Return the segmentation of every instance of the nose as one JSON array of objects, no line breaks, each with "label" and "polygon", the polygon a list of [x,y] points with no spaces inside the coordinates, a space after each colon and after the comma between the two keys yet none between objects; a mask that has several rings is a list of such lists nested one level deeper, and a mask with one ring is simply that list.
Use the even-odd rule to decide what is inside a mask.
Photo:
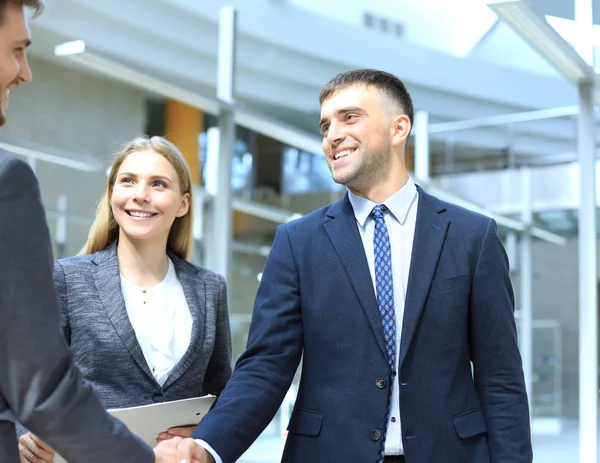
[{"label": "nose", "polygon": [[20,65],[20,70],[19,75],[18,77],[20,82],[27,83],[31,82],[32,80],[32,74],[27,58],[24,56]]},{"label": "nose", "polygon": [[140,183],[137,187],[134,193],[133,199],[137,202],[141,203],[145,202],[148,202],[149,200],[146,188],[144,184]]},{"label": "nose", "polygon": [[337,126],[339,125],[332,122],[329,127],[326,138],[327,143],[334,149],[345,139],[345,135],[341,129]]}]

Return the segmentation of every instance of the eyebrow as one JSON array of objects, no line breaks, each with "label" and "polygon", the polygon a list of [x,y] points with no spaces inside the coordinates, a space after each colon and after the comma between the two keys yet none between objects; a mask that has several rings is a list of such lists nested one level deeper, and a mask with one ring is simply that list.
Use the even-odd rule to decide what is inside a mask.
[{"label": "eyebrow", "polygon": [[[346,114],[352,112],[356,112],[365,113],[367,112],[363,109],[357,106],[349,106],[351,107],[347,107],[336,110],[335,113],[338,116]],[[319,122],[319,127],[321,127],[324,123],[328,122],[329,119],[324,117]]]},{"label": "eyebrow", "polygon": [[[152,175],[149,177],[153,180],[165,180],[170,183],[172,183],[171,179],[169,177],[162,175]],[[138,175],[134,173],[128,172],[124,172],[120,174],[119,173],[118,177],[124,177],[122,176],[133,177],[138,177]]]}]

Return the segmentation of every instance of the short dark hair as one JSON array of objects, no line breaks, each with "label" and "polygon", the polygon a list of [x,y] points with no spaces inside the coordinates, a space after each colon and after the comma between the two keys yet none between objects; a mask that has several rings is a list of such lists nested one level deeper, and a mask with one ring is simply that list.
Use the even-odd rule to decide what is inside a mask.
[{"label": "short dark hair", "polygon": [[406,116],[408,116],[412,127],[414,118],[414,109],[412,99],[404,83],[397,77],[389,73],[373,69],[357,69],[343,72],[337,75],[328,82],[321,90],[319,96],[319,101],[321,105],[334,93],[341,89],[354,84],[363,84],[367,86],[372,86],[382,92],[400,106]]},{"label": "short dark hair", "polygon": [[38,16],[43,13],[44,7],[44,0],[0,0],[0,26],[3,23],[5,10],[9,3],[12,3],[21,6],[30,8],[34,10],[34,17]]}]

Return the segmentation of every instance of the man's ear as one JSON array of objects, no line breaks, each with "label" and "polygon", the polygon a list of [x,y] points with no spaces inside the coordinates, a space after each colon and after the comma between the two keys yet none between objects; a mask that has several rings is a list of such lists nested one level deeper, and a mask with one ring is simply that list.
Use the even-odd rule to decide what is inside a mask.
[{"label": "man's ear", "polygon": [[404,114],[399,114],[393,119],[391,128],[392,134],[392,146],[396,147],[401,145],[405,145],[410,133],[412,126],[410,120],[408,116]]}]

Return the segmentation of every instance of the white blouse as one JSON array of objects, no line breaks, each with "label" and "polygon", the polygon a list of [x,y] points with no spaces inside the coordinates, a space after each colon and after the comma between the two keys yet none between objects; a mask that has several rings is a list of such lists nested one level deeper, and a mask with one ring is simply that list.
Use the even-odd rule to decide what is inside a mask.
[{"label": "white blouse", "polygon": [[168,258],[169,264],[168,271],[164,279],[158,284],[150,288],[144,288],[134,285],[121,276],[121,287],[128,315],[145,358],[156,381],[162,387],[173,369],[181,359],[189,347],[193,320],[181,283],[177,275],[172,261]]}]

